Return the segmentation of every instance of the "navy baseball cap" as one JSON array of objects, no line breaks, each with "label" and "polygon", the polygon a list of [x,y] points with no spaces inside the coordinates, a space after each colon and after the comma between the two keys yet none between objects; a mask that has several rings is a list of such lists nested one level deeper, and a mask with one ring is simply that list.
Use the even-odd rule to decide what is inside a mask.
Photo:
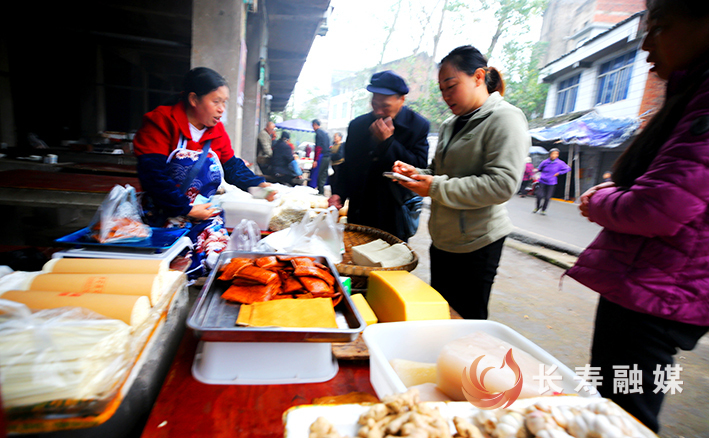
[{"label": "navy baseball cap", "polygon": [[396,94],[400,95],[404,95],[408,93],[409,89],[404,79],[399,76],[392,71],[388,70],[386,71],[378,72],[372,75],[370,83],[366,88],[369,92],[387,95],[392,95]]}]

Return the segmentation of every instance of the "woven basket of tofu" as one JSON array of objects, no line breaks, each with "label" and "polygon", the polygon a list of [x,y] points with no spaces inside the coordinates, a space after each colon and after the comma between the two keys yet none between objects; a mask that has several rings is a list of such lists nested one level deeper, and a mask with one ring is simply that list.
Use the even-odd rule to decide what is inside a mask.
[{"label": "woven basket of tofu", "polygon": [[[353,288],[366,287],[367,278],[372,271],[396,271],[400,270],[411,271],[416,268],[418,262],[418,258],[415,252],[405,243],[395,236],[382,230],[376,228],[353,224],[345,224],[344,237],[344,241],[345,251],[342,262],[336,265],[339,274],[351,278]],[[365,266],[356,263],[357,255],[353,254],[352,248],[366,244],[375,245],[380,242],[374,241],[382,241],[391,246],[405,246],[410,254],[406,263],[395,266],[388,266],[386,262],[382,264],[386,266]]]}]

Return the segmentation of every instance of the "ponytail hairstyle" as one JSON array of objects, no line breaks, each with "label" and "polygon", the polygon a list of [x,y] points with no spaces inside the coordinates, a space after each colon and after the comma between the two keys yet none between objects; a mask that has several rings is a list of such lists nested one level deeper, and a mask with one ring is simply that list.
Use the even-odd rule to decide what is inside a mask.
[{"label": "ponytail hairstyle", "polygon": [[[709,64],[704,57],[696,60],[685,76],[677,84],[673,83],[672,90],[668,89],[665,102],[661,108],[634,140],[615,162],[612,169],[612,180],[617,186],[627,188],[633,185],[636,179],[646,173],[651,163],[672,133],[684,114],[684,110],[695,95],[700,86],[707,76]],[[647,0],[648,13],[650,18],[655,19],[671,14],[689,19],[709,16],[709,0]]]},{"label": "ponytail hairstyle", "polygon": [[495,67],[488,67],[487,60],[478,49],[470,45],[464,45],[453,50],[440,61],[439,68],[445,63],[449,63],[458,70],[470,76],[474,75],[475,71],[481,67],[485,73],[485,84],[490,95],[496,91],[503,95],[505,90],[505,84],[501,74]]}]

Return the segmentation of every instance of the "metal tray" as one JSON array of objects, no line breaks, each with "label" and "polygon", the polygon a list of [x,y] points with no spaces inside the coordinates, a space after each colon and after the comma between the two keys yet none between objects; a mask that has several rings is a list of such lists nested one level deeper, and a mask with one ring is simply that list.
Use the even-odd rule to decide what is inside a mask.
[{"label": "metal tray", "polygon": [[[300,254],[248,253],[233,251],[225,251],[219,257],[216,268],[211,272],[191,310],[186,324],[199,335],[202,341],[223,342],[351,342],[364,330],[366,324],[354,305],[349,295],[345,293],[337,271],[327,257]],[[292,256],[306,256],[328,267],[335,280],[335,288],[343,293],[343,298],[335,308],[336,317],[339,328],[292,328],[270,327],[237,327],[235,324],[241,305],[224,300],[221,296],[228,286],[227,282],[216,280],[220,267],[236,257],[254,259],[271,255]]]}]

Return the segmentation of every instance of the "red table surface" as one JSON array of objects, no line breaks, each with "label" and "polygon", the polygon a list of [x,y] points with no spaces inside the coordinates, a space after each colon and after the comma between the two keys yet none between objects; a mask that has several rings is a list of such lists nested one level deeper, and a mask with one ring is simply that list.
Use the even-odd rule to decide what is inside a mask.
[{"label": "red table surface", "polygon": [[319,383],[282,385],[209,385],[201,383],[192,377],[191,368],[197,345],[192,331],[188,329],[182,341],[142,434],[142,438],[190,436],[229,437],[241,436],[256,437],[282,437],[284,433],[283,413],[292,406],[311,404],[314,398],[358,392],[366,392],[376,396],[369,380],[369,366],[367,361],[340,361],[338,374],[330,381]]}]

